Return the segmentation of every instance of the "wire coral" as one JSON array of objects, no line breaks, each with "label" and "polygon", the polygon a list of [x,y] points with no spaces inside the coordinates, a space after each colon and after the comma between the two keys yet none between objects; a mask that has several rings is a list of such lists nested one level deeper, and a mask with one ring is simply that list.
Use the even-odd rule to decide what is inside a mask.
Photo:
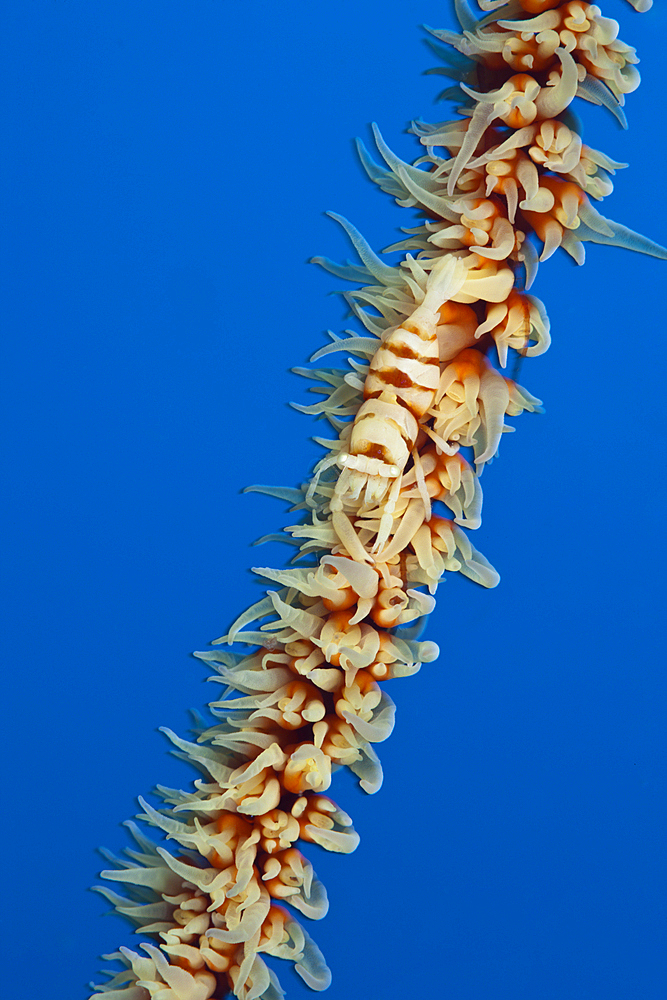
[{"label": "wire coral", "polygon": [[112,1000],[207,1000],[232,993],[242,1000],[276,1000],[284,994],[262,955],[287,959],[314,991],[328,987],[331,976],[320,951],[293,911],[315,921],[327,913],[327,894],[299,846],[313,842],[334,853],[350,853],[359,843],[350,818],[328,795],[335,769],[347,766],[367,793],[381,788],[382,770],[374,745],[389,738],[396,710],[382,683],[414,673],[439,655],[435,643],[416,638],[447,572],[460,573],[485,588],[498,585],[499,575],[468,537],[481,524],[483,468],[495,458],[509,418],[540,410],[540,400],[505,374],[509,357],[534,358],[550,347],[549,322],[542,302],[528,293],[540,265],[560,248],[583,264],[586,241],[621,246],[667,259],[667,250],[600,214],[591,203],[609,195],[617,163],[582,143],[569,108],[576,97],[603,106],[624,123],[624,96],[638,86],[635,52],[617,38],[618,27],[595,6],[576,0],[479,0],[480,17],[456,0],[461,33],[429,29],[453,86],[445,95],[463,101],[459,120],[411,126],[423,149],[412,165],[394,155],[375,128],[380,164],[360,145],[361,160],[371,180],[418,218],[391,249],[403,255],[395,267],[383,262],[350,223],[335,215],[350,237],[360,262],[341,265],[317,258],[327,270],[357,286],[345,298],[366,332],[348,331],[314,354],[313,363],[340,351],[349,355],[347,367],[304,369],[322,400],[299,410],[327,419],[335,437],[317,439],[326,452],[302,488],[252,487],[288,501],[301,519],[285,530],[297,552],[291,569],[253,568],[272,587],[212,645],[233,647],[197,653],[212,669],[223,694],[209,705],[215,724],[201,724],[192,742],[164,729],[179,754],[203,773],[190,792],[158,787],[160,809],[141,799],[140,820],[179,846],[173,853],[130,823],[138,848],[111,860],[104,877],[125,891],[98,890],[152,942],[114,954],[124,968],[96,990]]}]

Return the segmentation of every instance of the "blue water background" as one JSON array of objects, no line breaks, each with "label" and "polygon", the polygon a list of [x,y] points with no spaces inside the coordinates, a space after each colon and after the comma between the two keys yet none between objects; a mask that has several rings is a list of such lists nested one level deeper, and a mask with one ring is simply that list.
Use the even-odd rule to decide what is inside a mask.
[{"label": "blue water background", "polygon": [[[8,218],[4,247],[3,422],[8,470],[3,499],[8,576],[4,603],[4,929],[3,997],[81,1000],[103,953],[132,942],[130,932],[88,888],[102,866],[95,845],[119,849],[128,839],[118,824],[155,783],[184,786],[193,775],[167,754],[159,724],[186,733],[188,712],[218,693],[190,652],[218,636],[261,591],[247,567],[282,564],[291,550],[276,545],[251,550],[252,540],[289,522],[280,503],[239,491],[252,482],[299,485],[320,453],[308,436],[327,430],[286,406],[289,399],[310,402],[305,382],[287,371],[325,343],[324,329],[350,326],[334,279],[305,262],[314,253],[349,257],[348,241],[323,210],[346,214],[379,250],[412,221],[364,178],[350,143],[376,119],[393,149],[409,160],[417,155],[416,139],[402,132],[410,118],[449,119],[451,106],[433,106],[442,79],[420,74],[433,63],[416,24],[452,24],[448,5],[387,0],[317,2],[7,0],[5,7],[6,148],[2,186]],[[474,541],[502,574],[501,585],[490,593],[455,577],[442,586],[427,635],[441,644],[441,660],[388,688],[398,707],[395,733],[380,749],[385,787],[368,799],[345,774],[335,777],[332,794],[353,816],[362,844],[350,858],[306,849],[329,892],[332,910],[312,931],[334,971],[328,1000],[662,1000],[667,991],[665,932],[665,412],[664,309],[667,263],[595,246],[582,269],[560,252],[541,268],[534,290],[549,307],[554,345],[545,357],[524,363],[520,381],[545,401],[545,415],[522,415],[484,478],[484,522]],[[586,141],[630,165],[602,211],[656,239],[666,241],[664,76],[667,15],[662,4],[641,18],[620,0],[603,4],[642,57],[643,87],[627,101],[631,130],[625,134],[602,109],[585,108]],[[292,1000],[312,995],[287,968],[280,976]]]}]

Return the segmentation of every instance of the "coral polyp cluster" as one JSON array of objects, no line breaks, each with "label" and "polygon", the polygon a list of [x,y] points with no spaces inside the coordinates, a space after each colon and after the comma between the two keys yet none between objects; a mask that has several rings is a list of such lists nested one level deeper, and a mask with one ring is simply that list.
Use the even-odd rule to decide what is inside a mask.
[{"label": "coral polyp cluster", "polygon": [[[624,125],[623,98],[639,84],[634,50],[617,39],[618,25],[583,0],[479,0],[480,18],[461,0],[455,4],[462,33],[429,29],[452,87],[442,95],[460,102],[458,120],[411,126],[422,149],[414,164],[399,159],[374,129],[380,164],[360,145],[361,160],[372,181],[417,217],[391,250],[402,256],[395,266],[382,261],[350,223],[338,216],[360,258],[356,264],[318,263],[355,286],[345,297],[364,329],[332,336],[312,361],[343,351],[348,365],[297,370],[312,379],[321,400],[300,410],[328,420],[333,436],[318,440],[326,452],[302,488],[253,487],[289,502],[299,517],[285,532],[296,554],[290,569],[253,568],[269,585],[265,596],[238,617],[212,650],[196,654],[210,665],[223,691],[210,705],[214,725],[201,725],[192,741],[165,730],[179,754],[203,773],[190,792],[158,787],[159,809],[142,799],[139,819],[178,847],[159,846],[135,823],[128,824],[138,844],[102,875],[126,892],[99,889],[151,942],[114,954],[124,968],[98,989],[109,1000],[207,1000],[233,994],[243,1000],[276,1000],[284,994],[262,955],[286,958],[314,991],[327,988],[331,976],[322,955],[296,916],[319,920],[327,911],[327,897],[301,847],[310,843],[344,855],[359,843],[350,818],[328,795],[336,769],[349,767],[366,793],[379,790],[383,774],[374,746],[391,735],[395,711],[384,682],[413,674],[439,654],[435,643],[416,639],[447,573],[460,573],[483,587],[496,587],[499,574],[469,540],[482,518],[481,473],[497,452],[509,418],[540,410],[540,401],[506,374],[510,359],[540,356],[550,347],[549,321],[543,304],[529,292],[539,266],[560,248],[583,264],[585,242],[616,245],[667,258],[664,249],[604,216],[592,205],[611,193],[613,173],[623,165],[583,144],[570,108],[576,98],[603,106]],[[629,0],[638,11],[650,8],[648,0]]]}]

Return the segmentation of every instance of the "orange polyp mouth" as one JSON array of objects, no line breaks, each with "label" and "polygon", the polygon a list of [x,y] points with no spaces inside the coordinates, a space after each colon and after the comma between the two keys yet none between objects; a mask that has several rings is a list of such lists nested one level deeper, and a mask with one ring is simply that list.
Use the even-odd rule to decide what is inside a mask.
[{"label": "orange polyp mouth", "polygon": [[538,14],[557,7],[562,4],[562,0],[519,0],[520,5],[527,13]]}]

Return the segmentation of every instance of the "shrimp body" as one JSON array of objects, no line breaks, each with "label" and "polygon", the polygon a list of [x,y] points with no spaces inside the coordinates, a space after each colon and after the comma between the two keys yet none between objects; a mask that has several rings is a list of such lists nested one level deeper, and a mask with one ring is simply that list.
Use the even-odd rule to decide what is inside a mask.
[{"label": "shrimp body", "polygon": [[462,287],[468,274],[465,262],[458,258],[440,257],[428,275],[424,299],[399,327],[389,328],[372,360],[364,386],[364,401],[353,422],[348,451],[341,451],[337,460],[341,470],[331,502],[334,526],[342,542],[350,540],[349,520],[343,512],[345,507],[378,504],[382,507],[381,525],[372,551],[378,552],[388,539],[403,471],[415,445],[421,421],[433,405],[440,380],[440,362],[437,329],[441,319],[440,310]]}]

